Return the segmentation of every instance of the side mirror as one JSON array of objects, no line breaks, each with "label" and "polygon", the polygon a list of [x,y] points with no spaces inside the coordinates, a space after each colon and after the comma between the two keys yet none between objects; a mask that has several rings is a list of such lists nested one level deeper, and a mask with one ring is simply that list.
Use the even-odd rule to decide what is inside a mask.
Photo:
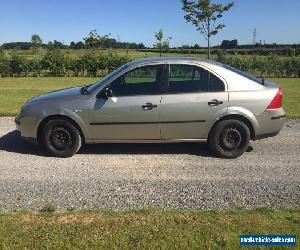
[{"label": "side mirror", "polygon": [[99,98],[101,98],[108,99],[108,98],[113,96],[113,93],[111,89],[107,88],[104,89],[98,93],[96,97]]}]

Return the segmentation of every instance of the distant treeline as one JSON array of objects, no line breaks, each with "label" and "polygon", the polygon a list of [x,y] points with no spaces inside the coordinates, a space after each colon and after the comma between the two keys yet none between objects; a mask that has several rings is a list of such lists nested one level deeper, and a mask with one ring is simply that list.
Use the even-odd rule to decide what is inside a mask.
[{"label": "distant treeline", "polygon": [[[38,44],[38,45],[31,42],[17,42],[5,43],[0,46],[0,49],[6,50],[11,49],[15,49],[28,50],[35,47],[49,48],[53,48],[68,49],[66,48],[75,49],[82,49],[89,48],[85,43],[81,41],[77,42],[71,42],[70,45],[66,45],[58,41],[54,40],[53,42],[49,42],[48,44]],[[108,38],[103,41],[102,48],[109,48],[130,49],[142,49],[146,48],[144,44],[143,43],[139,43],[119,42],[114,39]]]},{"label": "distant treeline", "polygon": [[[300,46],[298,47],[289,47],[267,48],[261,47],[245,49],[243,48],[232,49],[228,49],[224,50],[228,55],[247,55],[270,56],[274,55],[281,56],[300,56]],[[174,49],[174,48],[162,51],[165,53],[184,54],[188,55],[194,54],[192,55],[199,54],[206,54],[207,50],[203,48],[197,49],[184,47],[182,48],[178,48]],[[223,49],[215,48],[211,50],[211,54],[213,55],[217,55],[220,53],[222,53]],[[159,49],[138,49],[138,51],[143,52],[154,52],[159,53]]]},{"label": "distant treeline", "polygon": [[[251,55],[255,54],[260,55],[269,55],[273,54],[286,56],[293,55],[294,51],[296,55],[300,55],[300,44],[292,44],[288,45],[284,44],[262,44],[258,43],[254,45],[238,45],[238,40],[223,40],[220,46],[212,46],[213,51],[212,52],[216,54],[219,49],[225,49],[232,54],[236,53],[242,55]],[[15,42],[5,43],[0,46],[0,49],[5,50],[13,49],[28,50],[32,48],[39,47],[45,48],[76,49],[87,49],[91,48],[83,41],[75,42],[72,41],[69,45],[64,44],[56,40],[52,42],[48,42],[48,44],[35,44],[31,42]],[[127,42],[119,42],[115,39],[111,38],[103,39],[103,42],[101,48],[105,49],[109,48],[128,49],[134,49],[145,52],[158,52],[160,49],[150,48],[146,47],[143,43]],[[191,45],[184,45],[177,47],[170,48],[167,52],[172,53],[197,54],[202,53],[207,53],[206,47],[202,47],[198,44],[190,46]]]},{"label": "distant treeline", "polygon": [[[108,54],[88,52],[76,58],[68,56],[61,50],[57,49],[50,49],[44,54],[30,58],[24,56],[14,55],[10,57],[6,56],[5,53],[0,54],[0,77],[15,76],[19,77],[22,76],[32,76],[34,77],[47,76],[102,76],[124,64],[132,60],[132,59],[126,56],[121,56],[112,52]],[[300,57],[293,56],[287,57],[270,56],[260,57],[253,56],[251,57],[233,56],[222,53],[217,54],[217,61],[223,62],[234,67],[260,77],[300,77]]]}]

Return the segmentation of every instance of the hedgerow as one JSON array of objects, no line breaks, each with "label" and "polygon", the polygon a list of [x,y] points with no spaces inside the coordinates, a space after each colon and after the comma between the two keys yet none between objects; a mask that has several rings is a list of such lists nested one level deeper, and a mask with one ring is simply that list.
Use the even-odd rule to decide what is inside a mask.
[{"label": "hedgerow", "polygon": [[96,54],[91,51],[84,54],[78,57],[74,58],[64,54],[58,49],[54,50],[48,50],[43,56],[30,58],[23,56],[13,56],[9,57],[5,55],[0,55],[0,77],[4,77],[11,76],[9,77],[31,76],[35,77],[46,76],[56,77],[71,76],[102,76],[109,72],[132,60],[128,57],[118,55],[113,53],[107,54]]},{"label": "hedgerow", "polygon": [[[52,49],[42,53],[37,52],[37,55],[31,57],[27,57],[23,55],[15,55],[9,56],[0,51],[0,77],[5,77],[9,76],[13,77],[28,76],[38,77],[45,76],[59,77],[70,76],[79,76],[83,77],[88,76],[98,76],[100,77],[112,71],[122,65],[132,60],[132,59],[127,56],[121,56],[115,53],[111,52],[109,54],[99,53],[93,53],[92,49],[77,57],[73,57],[63,52],[59,49]],[[259,77],[300,77],[300,56],[295,56],[279,57],[274,55],[268,56],[243,56],[231,55],[230,53],[218,51],[216,60],[224,63]]]}]

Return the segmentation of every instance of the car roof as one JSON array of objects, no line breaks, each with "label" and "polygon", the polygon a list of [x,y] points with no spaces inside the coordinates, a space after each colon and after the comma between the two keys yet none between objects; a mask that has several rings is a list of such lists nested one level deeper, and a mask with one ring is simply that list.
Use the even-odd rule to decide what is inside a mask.
[{"label": "car roof", "polygon": [[135,66],[140,64],[155,63],[163,62],[167,63],[178,62],[186,63],[191,62],[204,62],[210,64],[221,66],[224,64],[214,61],[203,58],[193,57],[150,57],[148,58],[143,58],[132,61],[129,63],[131,66]]}]

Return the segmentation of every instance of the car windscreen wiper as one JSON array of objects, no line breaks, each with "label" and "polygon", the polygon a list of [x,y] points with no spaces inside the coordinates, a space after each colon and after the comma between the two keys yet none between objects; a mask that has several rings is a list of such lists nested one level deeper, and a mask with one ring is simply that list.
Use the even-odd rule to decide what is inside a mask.
[{"label": "car windscreen wiper", "polygon": [[86,95],[88,92],[88,88],[93,84],[89,84],[89,85],[84,86],[80,89],[80,93],[83,95]]},{"label": "car windscreen wiper", "polygon": [[80,93],[83,95],[85,95],[87,91],[87,86],[85,86],[80,89]]}]

